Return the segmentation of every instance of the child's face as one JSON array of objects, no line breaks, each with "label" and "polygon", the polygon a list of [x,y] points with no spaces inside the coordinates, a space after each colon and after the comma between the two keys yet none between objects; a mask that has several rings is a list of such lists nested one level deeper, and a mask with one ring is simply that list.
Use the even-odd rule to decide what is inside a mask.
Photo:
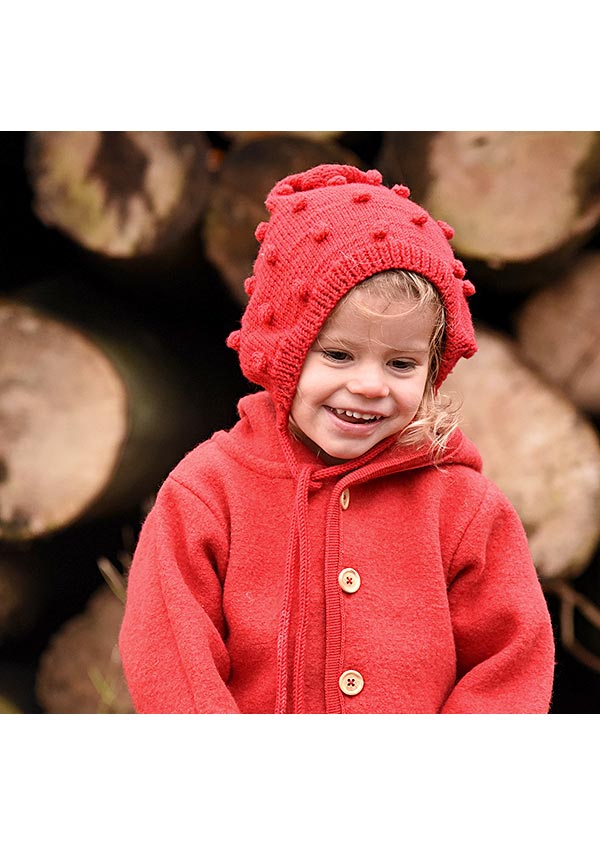
[{"label": "child's face", "polygon": [[374,312],[385,313],[383,318],[373,319],[356,310],[353,299],[349,300],[328,319],[306,357],[291,410],[291,425],[295,432],[311,449],[324,452],[324,460],[330,464],[359,457],[385,438],[398,433],[412,421],[419,408],[428,377],[429,348],[434,326],[434,310],[430,307],[418,308],[403,302],[386,306],[379,297],[367,293],[360,297],[360,305]]}]

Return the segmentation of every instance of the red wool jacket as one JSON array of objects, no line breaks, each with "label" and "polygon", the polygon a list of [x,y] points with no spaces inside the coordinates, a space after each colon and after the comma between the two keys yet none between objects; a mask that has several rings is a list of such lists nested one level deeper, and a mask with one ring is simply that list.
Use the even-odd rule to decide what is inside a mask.
[{"label": "red wool jacket", "polygon": [[127,681],[136,710],[143,713],[438,713],[546,713],[549,707],[554,663],[553,637],[548,612],[519,519],[503,493],[481,474],[481,459],[471,442],[458,431],[439,466],[432,465],[426,452],[385,442],[358,460],[327,468],[301,443],[291,440],[299,471],[292,477],[275,428],[275,414],[269,395],[263,391],[240,401],[240,420],[230,432],[219,432],[191,452],[166,479],[144,524],[130,573],[120,649]]}]

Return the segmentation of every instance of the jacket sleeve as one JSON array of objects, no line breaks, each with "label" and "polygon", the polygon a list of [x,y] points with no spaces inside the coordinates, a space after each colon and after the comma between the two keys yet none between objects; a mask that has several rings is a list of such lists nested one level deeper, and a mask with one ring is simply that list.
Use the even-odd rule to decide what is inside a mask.
[{"label": "jacket sleeve", "polygon": [[512,505],[495,486],[490,485],[478,509],[470,521],[451,564],[448,594],[457,656],[457,681],[441,711],[445,713],[547,713],[550,705],[554,667],[554,643],[551,623],[545,599],[532,561],[523,527]]},{"label": "jacket sleeve", "polygon": [[228,552],[227,528],[200,498],[170,475],[160,489],[154,506],[143,525],[129,573],[125,612],[119,638],[119,647],[126,679],[134,707],[138,713],[232,713],[240,711],[227,686],[231,661],[224,642],[225,624],[222,607],[222,588],[219,572],[225,569]]}]

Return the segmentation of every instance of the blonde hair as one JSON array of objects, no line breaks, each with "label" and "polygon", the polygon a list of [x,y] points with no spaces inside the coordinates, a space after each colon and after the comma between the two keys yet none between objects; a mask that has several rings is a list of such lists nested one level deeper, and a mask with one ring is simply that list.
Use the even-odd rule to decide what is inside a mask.
[{"label": "blonde hair", "polygon": [[434,311],[434,325],[430,341],[428,375],[424,393],[418,410],[414,418],[399,435],[398,443],[404,445],[430,443],[434,458],[439,458],[445,451],[449,438],[459,424],[459,406],[446,395],[436,393],[435,383],[445,345],[445,309],[439,292],[427,279],[417,273],[401,269],[389,269],[371,276],[353,287],[340,301],[334,310],[332,316],[342,307],[352,302],[354,310],[369,318],[377,318],[386,315],[385,310],[377,313],[360,300],[362,294],[383,299],[387,304],[410,303],[410,312],[428,307]]}]

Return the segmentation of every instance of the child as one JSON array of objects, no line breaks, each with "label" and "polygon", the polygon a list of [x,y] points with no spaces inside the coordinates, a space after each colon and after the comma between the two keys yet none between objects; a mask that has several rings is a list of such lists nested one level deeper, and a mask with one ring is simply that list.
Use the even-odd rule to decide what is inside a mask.
[{"label": "child", "polygon": [[165,481],[142,530],[131,569],[119,649],[136,711],[159,713],[543,713],[549,711],[554,653],[550,620],[520,521],[505,496],[481,474],[481,457],[456,426],[456,418],[437,391],[460,357],[469,357],[477,350],[466,297],[474,291],[450,246],[451,228],[409,200],[405,186],[384,187],[379,173],[344,165],[323,165],[279,181],[266,200],[271,219],[255,232],[262,245],[246,287],[250,298],[240,330],[229,337],[248,379],[265,388],[240,400],[240,421],[228,432],[219,432],[186,456]]}]

